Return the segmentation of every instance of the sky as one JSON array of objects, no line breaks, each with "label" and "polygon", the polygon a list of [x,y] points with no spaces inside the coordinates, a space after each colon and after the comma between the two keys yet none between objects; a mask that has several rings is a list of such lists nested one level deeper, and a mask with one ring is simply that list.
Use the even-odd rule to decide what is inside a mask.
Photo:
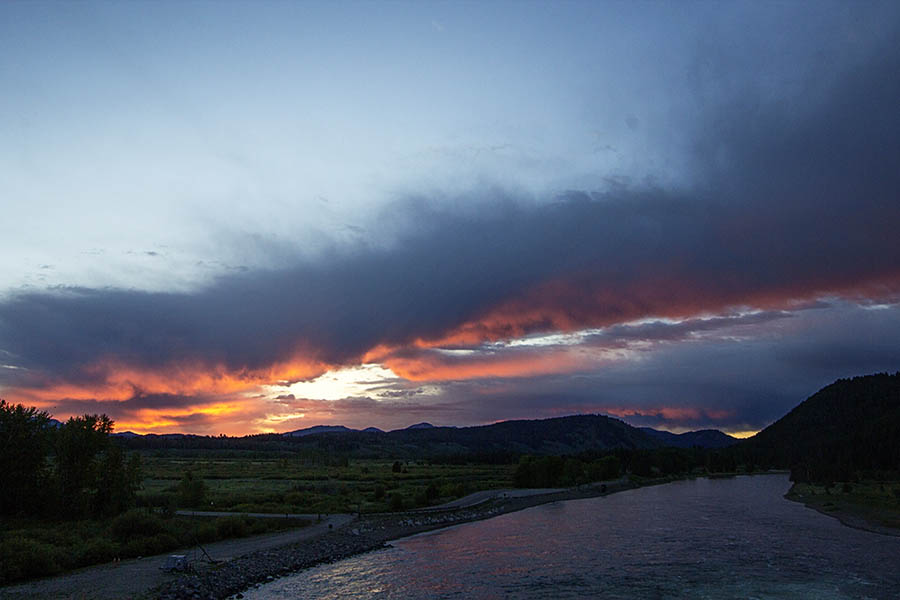
[{"label": "sky", "polygon": [[458,426],[585,413],[608,414],[634,425],[681,431],[711,427],[742,436],[762,429],[835,378],[900,370],[900,5],[896,2],[264,2],[2,3],[0,16],[0,398],[46,409],[57,418],[106,412],[120,431],[244,435],[328,424],[393,429],[423,421]]}]

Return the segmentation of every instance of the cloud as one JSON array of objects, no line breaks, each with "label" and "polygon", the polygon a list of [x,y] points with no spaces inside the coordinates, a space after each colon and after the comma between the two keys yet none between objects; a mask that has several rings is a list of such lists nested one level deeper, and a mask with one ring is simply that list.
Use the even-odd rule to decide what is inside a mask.
[{"label": "cloud", "polygon": [[838,378],[877,372],[893,372],[900,368],[900,347],[895,343],[900,335],[900,304],[874,311],[849,303],[835,302],[831,307],[798,311],[790,317],[741,326],[748,328],[738,337],[727,327],[684,342],[658,344],[635,360],[612,362],[602,368],[574,375],[555,375],[486,381],[459,381],[448,385],[444,394],[467,406],[462,412],[482,422],[504,418],[530,418],[582,412],[595,412],[619,415],[632,424],[689,428],[715,427],[737,431],[759,430],[788,412],[801,401]]},{"label": "cloud", "polygon": [[[435,353],[437,347],[479,348],[483,343],[543,333],[606,328],[592,343],[679,340],[741,321],[732,318],[746,307],[763,310],[744,320],[748,326],[785,318],[802,303],[826,296],[864,301],[895,301],[900,295],[900,169],[900,54],[885,41],[848,69],[837,71],[809,102],[754,97],[710,107],[707,121],[694,129],[690,185],[665,190],[650,184],[624,183],[603,191],[571,191],[546,204],[490,187],[455,202],[436,201],[428,194],[413,195],[387,208],[374,228],[383,238],[334,248],[330,255],[292,258],[280,247],[276,267],[229,272],[198,291],[164,293],[122,289],[67,288],[19,293],[0,300],[0,348],[13,368],[0,370],[0,383],[14,396],[49,402],[55,398],[120,400],[240,393],[272,383],[310,379],[336,366],[356,364],[384,348],[383,361],[400,375],[413,380],[489,379],[582,372],[587,364],[571,349],[527,350],[462,357]],[[862,354],[834,353],[830,369],[853,363],[861,368],[874,362]],[[803,367],[818,370],[824,361],[812,357]],[[650,318],[658,321],[637,326],[623,324]],[[659,319],[688,320],[673,326]],[[689,403],[685,386],[678,402]]]}]

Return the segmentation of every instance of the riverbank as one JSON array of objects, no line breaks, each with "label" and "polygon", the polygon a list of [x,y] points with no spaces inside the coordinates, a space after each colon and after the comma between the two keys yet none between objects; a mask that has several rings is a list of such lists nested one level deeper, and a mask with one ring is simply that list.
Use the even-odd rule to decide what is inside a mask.
[{"label": "riverbank", "polygon": [[[873,501],[873,494],[865,494],[861,484],[855,484],[856,488],[850,485],[850,491],[846,492],[835,486],[834,491],[828,490],[824,487],[807,484],[794,484],[785,496],[786,499],[799,503],[822,514],[836,519],[844,525],[853,528],[889,536],[900,537],[900,507],[893,507],[881,502]],[[900,490],[900,483],[888,484],[888,490],[895,486]],[[878,499],[876,494],[874,500]]]},{"label": "riverbank", "polygon": [[323,563],[333,562],[358,554],[385,547],[389,541],[449,526],[485,519],[539,505],[554,502],[596,497],[645,486],[663,484],[678,480],[674,477],[633,481],[626,479],[577,487],[551,493],[530,496],[493,498],[475,506],[437,510],[363,515],[342,527],[305,542],[246,554],[223,564],[199,568],[197,573],[182,576],[154,590],[149,597],[165,600],[185,600],[189,599],[218,600],[234,596],[258,584]]}]

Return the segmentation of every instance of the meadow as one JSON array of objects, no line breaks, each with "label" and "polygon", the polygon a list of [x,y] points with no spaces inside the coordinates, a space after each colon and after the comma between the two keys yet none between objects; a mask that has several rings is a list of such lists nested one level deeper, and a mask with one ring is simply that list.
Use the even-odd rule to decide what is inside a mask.
[{"label": "meadow", "polygon": [[[143,488],[138,493],[139,505],[241,512],[296,513],[319,513],[380,512],[425,506],[454,499],[479,490],[511,487],[515,465],[495,465],[473,464],[464,465],[430,464],[423,461],[359,460],[339,459],[330,464],[315,464],[298,457],[235,457],[209,453],[196,456],[182,456],[158,453],[142,455]],[[202,492],[189,497],[185,489],[185,477],[201,482]]]}]

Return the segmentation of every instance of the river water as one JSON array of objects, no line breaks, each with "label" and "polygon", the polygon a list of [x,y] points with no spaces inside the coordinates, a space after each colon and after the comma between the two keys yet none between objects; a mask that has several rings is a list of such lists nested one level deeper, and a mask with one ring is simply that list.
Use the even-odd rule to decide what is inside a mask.
[{"label": "river water", "polygon": [[781,498],[790,486],[786,474],[709,480],[699,479],[628,491],[598,498],[555,503],[394,541],[394,547],[306,570],[244,593],[251,600],[362,598],[522,598],[545,599],[572,598],[826,598],[900,598],[900,539],[845,527],[836,520]]}]

